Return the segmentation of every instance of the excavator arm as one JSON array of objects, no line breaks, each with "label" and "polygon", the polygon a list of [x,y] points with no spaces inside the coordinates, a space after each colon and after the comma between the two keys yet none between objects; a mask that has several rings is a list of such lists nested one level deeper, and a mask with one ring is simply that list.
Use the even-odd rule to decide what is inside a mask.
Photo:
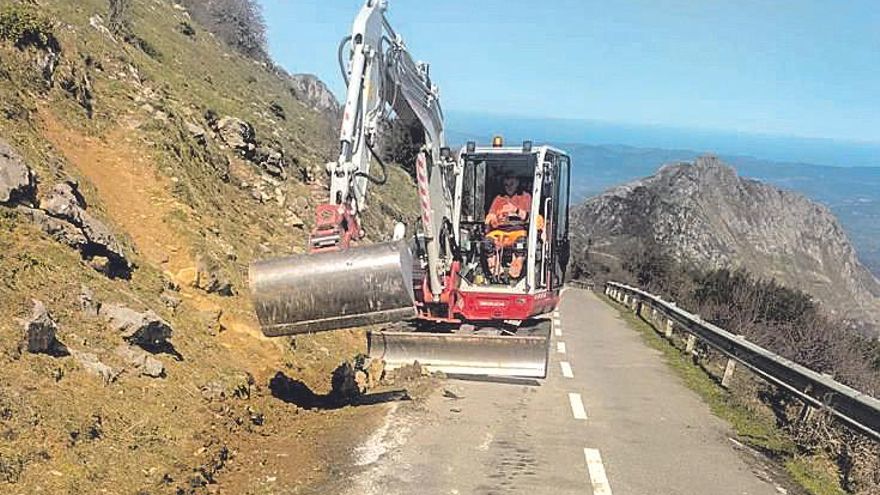
[{"label": "excavator arm", "polygon": [[[387,0],[367,0],[355,20],[351,34],[340,45],[340,62],[347,85],[347,90],[340,132],[340,152],[337,160],[326,165],[330,180],[328,202],[317,207],[315,225],[310,237],[310,254],[257,262],[251,266],[249,276],[255,308],[265,334],[273,336],[329,330],[397,320],[416,316],[413,286],[413,257],[407,242],[396,242],[360,247],[353,244],[365,237],[359,214],[367,207],[367,191],[370,183],[384,184],[387,171],[377,150],[387,120],[392,114],[410,124],[417,124],[424,132],[424,145],[416,160],[416,173],[422,231],[416,233],[425,252],[415,261],[427,274],[427,289],[424,296],[429,302],[439,300],[451,261],[451,253],[440,246],[441,230],[452,216],[453,203],[447,175],[455,173],[456,165],[445,146],[444,123],[438,88],[431,82],[428,64],[414,62],[401,37],[393,30],[386,17]],[[381,167],[381,174],[375,174],[372,165],[375,160]],[[346,68],[343,62],[346,47],[350,55]]]}]

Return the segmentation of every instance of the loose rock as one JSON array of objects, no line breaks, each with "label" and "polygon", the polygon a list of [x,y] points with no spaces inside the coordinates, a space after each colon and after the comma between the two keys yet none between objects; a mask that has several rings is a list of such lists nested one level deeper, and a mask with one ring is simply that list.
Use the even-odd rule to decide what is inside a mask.
[{"label": "loose rock", "polygon": [[256,148],[255,133],[253,126],[247,122],[237,118],[229,116],[225,116],[215,123],[215,129],[224,143],[228,146],[242,152],[252,151]]},{"label": "loose rock", "polygon": [[127,364],[139,370],[142,375],[154,378],[163,378],[165,375],[165,368],[162,362],[151,356],[146,351],[122,343],[116,350],[116,354],[123,358]]},{"label": "loose rock", "polygon": [[58,326],[47,310],[42,302],[38,300],[33,300],[34,305],[32,315],[30,319],[24,322],[24,337],[21,348],[30,353],[57,354],[65,348],[56,338],[56,333]]},{"label": "loose rock", "polygon": [[171,326],[151,310],[141,313],[119,304],[101,305],[99,314],[108,321],[111,327],[122,334],[122,338],[132,344],[149,349],[164,346],[172,335],[173,330]]},{"label": "loose rock", "polygon": [[100,377],[107,384],[114,382],[118,376],[118,373],[114,371],[111,367],[101,362],[95,354],[84,352],[74,352],[73,355],[76,360],[82,365],[85,370],[92,374]]}]

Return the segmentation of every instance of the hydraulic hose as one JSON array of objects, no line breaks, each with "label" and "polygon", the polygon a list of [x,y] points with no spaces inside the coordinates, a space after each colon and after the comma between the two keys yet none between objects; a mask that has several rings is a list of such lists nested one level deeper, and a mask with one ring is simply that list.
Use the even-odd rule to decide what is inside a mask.
[{"label": "hydraulic hose", "polygon": [[342,39],[338,47],[338,61],[340,70],[345,83],[347,87],[349,83],[348,73],[347,73],[344,62],[343,54],[345,46],[352,40],[352,36],[348,35]]},{"label": "hydraulic hose", "polygon": [[375,151],[372,145],[367,140],[366,145],[372,156],[379,164],[382,171],[382,176],[379,178],[372,176],[367,173],[359,171],[355,172],[354,176],[359,177],[365,177],[367,180],[376,185],[383,185],[387,183],[388,176],[387,171],[387,166]]}]

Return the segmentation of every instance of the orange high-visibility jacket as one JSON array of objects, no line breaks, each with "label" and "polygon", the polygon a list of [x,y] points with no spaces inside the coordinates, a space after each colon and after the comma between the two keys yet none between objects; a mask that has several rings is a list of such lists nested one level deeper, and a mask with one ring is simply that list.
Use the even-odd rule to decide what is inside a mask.
[{"label": "orange high-visibility jacket", "polygon": [[511,196],[500,194],[494,198],[486,218],[486,222],[493,228],[503,225],[507,222],[508,215],[513,213],[517,210],[521,210],[527,213],[531,211],[531,203],[532,199],[530,193],[524,192]]}]

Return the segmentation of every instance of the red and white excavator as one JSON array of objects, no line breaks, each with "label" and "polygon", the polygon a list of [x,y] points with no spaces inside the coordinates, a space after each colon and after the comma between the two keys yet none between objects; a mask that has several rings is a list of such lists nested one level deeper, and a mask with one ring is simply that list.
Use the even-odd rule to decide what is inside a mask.
[{"label": "red and white excavator", "polygon": [[[330,181],[329,202],[318,207],[308,254],[257,262],[250,267],[251,292],[263,332],[270,337],[386,323],[383,329],[369,332],[369,352],[391,369],[418,361],[423,367],[445,373],[546,377],[551,325],[545,315],[556,308],[569,256],[568,217],[570,157],[563,151],[525,141],[521,146],[505,147],[499,137],[486,147],[470,142],[456,154],[447,147],[438,89],[430,80],[428,64],[416,63],[386,18],[387,0],[367,0],[354,22],[353,31],[339,46],[339,60],[348,87],[341,127],[339,159],[327,165]],[[354,246],[365,235],[359,214],[367,207],[367,186],[385,182],[385,166],[375,148],[391,112],[408,124],[424,130],[424,144],[415,162],[421,216],[412,239],[404,239],[405,226],[397,224],[392,242]],[[503,209],[506,218],[498,219],[492,201],[506,194],[504,180],[518,186],[519,207]],[[374,159],[380,166],[380,176],[370,169]],[[343,60],[347,47],[349,55],[347,68]]]}]

